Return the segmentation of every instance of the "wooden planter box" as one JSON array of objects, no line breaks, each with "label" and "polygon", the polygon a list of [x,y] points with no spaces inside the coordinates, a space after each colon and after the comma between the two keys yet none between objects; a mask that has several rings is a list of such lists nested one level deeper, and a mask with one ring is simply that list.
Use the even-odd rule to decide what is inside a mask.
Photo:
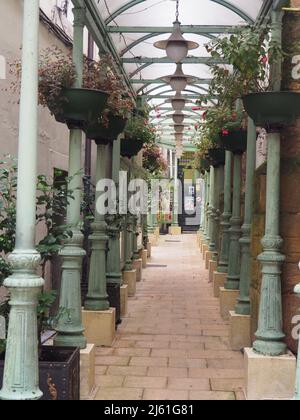
[{"label": "wooden planter box", "polygon": [[[80,400],[80,349],[78,348],[43,346],[39,366],[39,385],[43,395],[42,400],[54,401],[57,400]],[[2,355],[0,361],[0,385],[2,388],[4,365],[4,355]]]}]

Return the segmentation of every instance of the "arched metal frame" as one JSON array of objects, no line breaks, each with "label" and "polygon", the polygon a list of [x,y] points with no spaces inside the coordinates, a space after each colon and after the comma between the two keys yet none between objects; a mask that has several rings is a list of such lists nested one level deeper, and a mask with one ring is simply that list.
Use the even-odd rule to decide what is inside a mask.
[{"label": "arched metal frame", "polygon": [[[220,5],[230,10],[235,13],[248,23],[254,23],[253,19],[246,13],[242,10],[236,6],[230,3],[225,0],[209,0]],[[107,25],[113,21],[115,19],[121,14],[141,3],[142,3],[148,0],[132,0],[125,4],[114,12],[106,19],[106,23]]]},{"label": "arched metal frame", "polygon": [[[195,90],[187,89],[186,89],[182,92],[187,92],[201,95],[203,93],[208,93],[208,91],[206,88],[198,86],[192,85],[188,85],[191,86],[191,87],[200,89],[204,92],[199,92]],[[165,86],[169,86],[167,83],[166,84],[157,86],[142,94],[142,96],[146,96],[146,97],[152,93],[156,90]],[[175,92],[172,90],[169,90],[165,91],[159,92],[159,94],[169,93],[171,92]],[[140,90],[139,92],[141,92]]]}]

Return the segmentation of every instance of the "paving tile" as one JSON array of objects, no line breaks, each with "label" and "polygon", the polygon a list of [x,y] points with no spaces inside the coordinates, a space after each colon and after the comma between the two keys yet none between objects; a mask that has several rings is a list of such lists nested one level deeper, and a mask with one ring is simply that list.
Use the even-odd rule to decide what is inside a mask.
[{"label": "paving tile", "polygon": [[131,356],[131,357],[135,356],[146,357],[150,356],[151,349],[135,348],[118,348],[114,350],[114,355],[119,356]]},{"label": "paving tile", "polygon": [[148,368],[143,366],[111,366],[107,368],[107,375],[115,376],[130,376],[128,375],[137,376],[146,376]]},{"label": "paving tile", "polygon": [[184,390],[178,391],[174,390],[158,389],[146,389],[144,392],[143,396],[143,400],[165,401],[183,401],[188,400],[188,391],[182,391]]},{"label": "paving tile", "polygon": [[105,387],[121,387],[123,384],[125,377],[123,376],[111,376],[108,374],[106,375],[97,375],[95,376],[95,380],[96,386],[107,388]]},{"label": "paving tile", "polygon": [[177,368],[167,367],[169,368],[161,367],[149,367],[148,372],[148,376],[155,376],[160,377],[158,376],[169,377],[180,378],[184,378],[188,377],[188,369],[186,368]]},{"label": "paving tile", "polygon": [[167,367],[168,363],[168,358],[166,357],[160,357],[162,358],[156,357],[132,357],[130,361],[130,366],[136,366],[161,367]]},{"label": "paving tile", "polygon": [[243,379],[244,377],[244,370],[240,369],[241,370],[235,369],[212,369],[194,368],[190,368],[189,371],[189,377],[194,378],[200,378],[221,379],[226,379],[230,378],[237,379]]},{"label": "paving tile", "polygon": [[189,398],[190,400],[199,401],[205,401],[214,400],[218,401],[229,400],[235,400],[235,394],[232,392],[225,392],[205,391],[190,391],[189,394]]},{"label": "paving tile", "polygon": [[106,401],[113,400],[141,400],[142,398],[143,393],[143,389],[141,388],[125,388],[121,387],[123,388],[100,388],[97,393],[94,399],[97,400],[102,400]]},{"label": "paving tile", "polygon": [[167,384],[167,378],[165,377],[154,377],[146,376],[142,377],[138,376],[128,376],[127,378],[126,376],[124,383],[124,387],[131,388],[149,388],[153,389],[158,388],[165,388]]},{"label": "paving tile", "polygon": [[240,391],[243,389],[244,385],[244,380],[242,379],[234,379],[230,378],[232,379],[211,379],[211,386],[212,390],[219,391]]},{"label": "paving tile", "polygon": [[208,379],[183,378],[169,378],[168,381],[168,389],[185,390],[194,390],[207,391],[211,389],[210,387],[210,383]]},{"label": "paving tile", "polygon": [[106,365],[111,366],[109,365],[120,366],[125,366],[129,364],[130,358],[130,357],[109,356],[108,356],[99,356],[101,357],[96,357],[96,365]]}]

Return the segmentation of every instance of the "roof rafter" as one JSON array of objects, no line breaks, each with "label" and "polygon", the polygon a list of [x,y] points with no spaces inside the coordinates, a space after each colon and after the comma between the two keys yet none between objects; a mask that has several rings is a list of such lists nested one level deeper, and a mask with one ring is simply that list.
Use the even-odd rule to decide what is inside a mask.
[{"label": "roof rafter", "polygon": [[[158,34],[169,34],[173,32],[173,27],[138,26],[107,26],[108,33],[133,33]],[[181,29],[183,33],[190,33],[199,35],[214,34],[233,33],[235,29],[235,26],[223,25],[182,25]]]}]

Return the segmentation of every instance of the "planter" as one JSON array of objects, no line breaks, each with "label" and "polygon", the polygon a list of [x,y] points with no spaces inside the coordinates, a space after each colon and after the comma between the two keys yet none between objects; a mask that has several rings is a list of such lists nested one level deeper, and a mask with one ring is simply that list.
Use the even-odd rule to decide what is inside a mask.
[{"label": "planter", "polygon": [[224,149],[232,152],[236,154],[240,154],[244,153],[247,149],[247,131],[245,130],[240,129],[238,130],[229,130],[229,131],[228,135],[220,134],[220,140],[219,138],[220,143]]},{"label": "planter", "polygon": [[276,125],[274,126],[288,125],[294,122],[300,115],[300,93],[296,92],[280,91],[282,92],[269,92],[255,93],[247,95],[243,99],[244,107],[249,116],[254,120],[256,126],[269,126]]},{"label": "planter", "polygon": [[200,171],[204,171],[204,172],[208,170],[210,166],[210,164],[208,160],[204,159],[200,159]]},{"label": "planter", "polygon": [[[79,348],[45,346],[42,347],[39,365],[39,385],[43,395],[42,400],[80,400],[80,352]],[[0,385],[2,388],[4,365],[4,355],[2,355],[0,362]]]},{"label": "planter", "polygon": [[212,166],[217,167],[225,164],[225,151],[226,150],[218,148],[220,149],[210,149],[208,152],[207,156],[207,160]]},{"label": "planter", "polygon": [[104,127],[102,123],[98,120],[90,121],[87,126],[84,130],[88,138],[95,140],[96,144],[107,144],[111,143],[116,140],[120,134],[124,131],[127,121],[127,120],[117,116],[109,115],[109,127]]},{"label": "planter", "polygon": [[121,156],[124,157],[130,158],[137,155],[142,149],[144,144],[141,140],[137,139],[129,138],[125,138],[121,140]]},{"label": "planter", "polygon": [[83,129],[89,120],[94,120],[99,116],[100,116],[106,105],[108,97],[107,93],[97,90],[70,88],[64,88],[62,91],[58,99],[58,106],[59,110],[54,110],[50,105],[49,108],[54,115],[57,122],[66,123],[70,129],[75,128]]}]

